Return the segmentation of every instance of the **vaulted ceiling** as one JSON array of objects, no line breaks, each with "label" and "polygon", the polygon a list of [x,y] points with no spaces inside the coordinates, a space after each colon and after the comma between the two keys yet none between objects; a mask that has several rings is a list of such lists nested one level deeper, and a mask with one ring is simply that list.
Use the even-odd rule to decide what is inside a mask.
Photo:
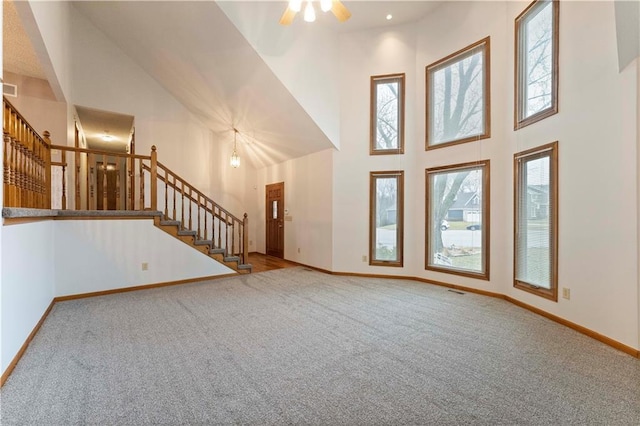
[{"label": "vaulted ceiling", "polygon": [[[340,112],[338,46],[340,33],[418,20],[436,6],[438,2],[420,1],[344,2],[354,16],[345,23],[338,23],[332,15],[319,13],[316,23],[306,23],[298,15],[291,26],[283,27],[277,23],[286,6],[286,1],[79,1],[72,3],[87,19],[215,133],[223,133],[237,127],[251,154],[248,160],[257,168],[340,145]],[[394,20],[386,21],[386,14],[393,14]],[[5,60],[5,64],[12,66],[13,62]]]}]

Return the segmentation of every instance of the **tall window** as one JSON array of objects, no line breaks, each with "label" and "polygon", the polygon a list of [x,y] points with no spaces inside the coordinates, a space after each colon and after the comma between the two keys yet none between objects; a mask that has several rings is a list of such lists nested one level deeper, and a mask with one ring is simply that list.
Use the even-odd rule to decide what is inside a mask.
[{"label": "tall window", "polygon": [[404,171],[390,171],[388,172],[371,172],[370,177],[370,251],[369,255],[370,265],[403,266],[403,206],[404,200],[403,196],[404,176]]},{"label": "tall window", "polygon": [[514,287],[557,301],[558,195],[557,165],[558,161],[557,141],[545,146],[515,154],[515,229],[514,244],[515,250]]},{"label": "tall window", "polygon": [[515,98],[515,130],[545,118],[558,112],[558,52],[559,0],[537,0],[532,3],[515,20],[516,47],[516,54],[515,75],[517,88]]},{"label": "tall window", "polygon": [[472,141],[490,137],[489,80],[490,50],[490,39],[488,37],[426,67],[427,113],[426,149],[430,149],[448,145]]},{"label": "tall window", "polygon": [[435,270],[489,280],[489,160],[428,169],[426,172],[427,204],[426,239],[427,246],[425,266],[426,270]]},{"label": "tall window", "polygon": [[405,73],[371,77],[371,106],[370,129],[370,154],[402,154],[404,150],[404,89]]}]

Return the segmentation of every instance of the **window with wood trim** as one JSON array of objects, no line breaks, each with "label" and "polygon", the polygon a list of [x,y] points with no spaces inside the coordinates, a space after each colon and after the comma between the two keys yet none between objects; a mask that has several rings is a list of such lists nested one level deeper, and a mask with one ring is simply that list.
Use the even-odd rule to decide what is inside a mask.
[{"label": "window with wood trim", "polygon": [[490,170],[490,160],[426,169],[426,252],[425,269],[489,280],[489,231],[490,217],[489,204],[490,186],[489,182]]},{"label": "window with wood trim", "polygon": [[403,212],[404,196],[403,192],[404,182],[404,171],[399,171],[370,172],[370,233],[369,264],[381,266],[403,266]]},{"label": "window with wood trim", "polygon": [[558,228],[558,143],[555,142],[541,147],[515,154],[514,159],[515,176],[514,213],[515,219],[514,252],[514,287],[552,300],[557,302]]},{"label": "window with wood trim", "polygon": [[371,103],[370,126],[370,154],[402,154],[404,150],[404,108],[405,74],[398,74],[375,76],[371,76]]},{"label": "window with wood trim", "polygon": [[515,20],[515,44],[516,48],[515,71],[516,88],[515,93],[515,122],[514,126],[516,130],[550,116],[558,112],[558,57],[559,35],[559,0],[536,0],[527,7]]},{"label": "window with wood trim", "polygon": [[490,38],[487,37],[426,67],[426,88],[427,92],[426,119],[426,150],[449,145],[473,141],[490,137]]}]

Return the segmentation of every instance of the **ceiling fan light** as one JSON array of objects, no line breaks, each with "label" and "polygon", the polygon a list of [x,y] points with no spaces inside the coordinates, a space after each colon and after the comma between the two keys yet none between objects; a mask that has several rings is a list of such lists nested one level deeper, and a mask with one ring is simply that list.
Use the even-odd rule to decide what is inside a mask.
[{"label": "ceiling fan light", "polygon": [[301,10],[302,4],[302,0],[290,0],[289,3],[289,9],[290,9],[295,12],[300,12]]},{"label": "ceiling fan light", "polygon": [[314,22],[316,18],[316,16],[314,8],[311,2],[312,1],[308,1],[306,8],[305,6],[304,16],[304,20],[307,22]]},{"label": "ceiling fan light", "polygon": [[331,11],[333,1],[331,0],[322,0],[320,1],[321,9],[324,12],[328,12],[330,9]]}]

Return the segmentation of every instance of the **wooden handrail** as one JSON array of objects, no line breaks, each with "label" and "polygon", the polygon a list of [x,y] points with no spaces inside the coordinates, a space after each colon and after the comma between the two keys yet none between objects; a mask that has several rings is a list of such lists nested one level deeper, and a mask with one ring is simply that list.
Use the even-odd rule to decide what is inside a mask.
[{"label": "wooden handrail", "polygon": [[[176,219],[179,213],[182,226],[196,231],[196,237],[200,239],[210,239],[216,248],[224,248],[227,255],[241,255],[244,263],[248,261],[248,221],[246,212],[243,218],[238,218],[160,162],[156,147],[152,146],[150,155],[144,155],[96,150],[78,147],[79,136],[76,130],[76,146],[55,145],[51,143],[49,131],[44,131],[42,138],[5,97],[3,106],[4,120],[3,153],[4,206],[9,207],[21,207],[46,209],[55,208],[67,209],[67,194],[72,195],[69,200],[75,210],[95,210],[101,205],[106,211],[108,202],[114,200],[107,195],[116,194],[115,208],[128,210],[159,210],[158,197],[164,187],[164,205],[162,209],[166,218]],[[56,167],[56,207],[52,207],[52,170]],[[115,179],[106,176],[109,170],[115,170]],[[82,182],[87,193],[84,198],[81,193]],[[67,180],[72,188],[73,195],[67,189]],[[145,184],[151,185],[146,191],[150,199],[145,196]],[[55,150],[55,162],[50,158]],[[188,213],[184,206],[188,202]],[[137,189],[140,194],[136,197]]]},{"label": "wooden handrail", "polygon": [[116,152],[104,151],[97,150],[84,148],[79,148],[68,146],[52,145],[49,147],[53,150],[68,151],[82,153],[90,153],[98,155],[102,155],[122,157],[137,159],[146,160],[150,160],[152,156],[148,155],[138,155],[126,153],[120,153]]}]

